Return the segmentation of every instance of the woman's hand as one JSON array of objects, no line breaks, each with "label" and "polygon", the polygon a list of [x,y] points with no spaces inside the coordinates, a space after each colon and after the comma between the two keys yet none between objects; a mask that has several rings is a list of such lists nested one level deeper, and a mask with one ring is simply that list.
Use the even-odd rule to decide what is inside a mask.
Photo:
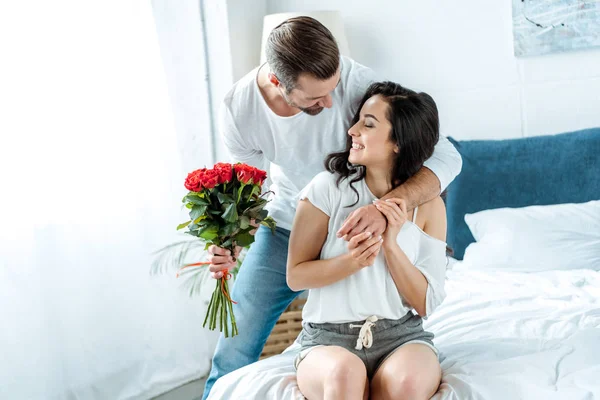
[{"label": "woman's hand", "polygon": [[382,241],[382,237],[373,235],[369,232],[364,232],[355,236],[349,241],[348,246],[349,253],[354,262],[358,264],[361,267],[372,266],[381,249]]},{"label": "woman's hand", "polygon": [[408,217],[407,206],[405,200],[398,198],[391,198],[384,201],[375,201],[374,203],[377,208],[387,219],[387,227],[382,236],[384,242],[396,243],[397,236]]}]

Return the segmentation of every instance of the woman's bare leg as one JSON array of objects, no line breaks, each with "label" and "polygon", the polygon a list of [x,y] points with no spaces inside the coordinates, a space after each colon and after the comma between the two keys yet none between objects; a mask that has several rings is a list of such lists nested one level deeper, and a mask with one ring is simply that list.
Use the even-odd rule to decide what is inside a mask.
[{"label": "woman's bare leg", "polygon": [[310,351],[298,366],[297,377],[299,387],[303,395],[309,400],[340,400],[344,399],[351,400],[368,399],[369,390],[366,369],[361,359],[344,348],[337,346],[323,346]]},{"label": "woman's bare leg", "polygon": [[441,381],[441,368],[437,357],[433,350],[426,345],[414,343],[405,345],[398,349],[380,366],[371,382],[371,400],[400,400],[404,399],[417,400],[430,399],[437,391]]}]

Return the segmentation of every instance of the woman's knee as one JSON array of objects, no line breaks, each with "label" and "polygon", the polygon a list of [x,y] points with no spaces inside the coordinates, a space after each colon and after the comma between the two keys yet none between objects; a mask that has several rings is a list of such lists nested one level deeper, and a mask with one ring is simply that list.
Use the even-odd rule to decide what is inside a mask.
[{"label": "woman's knee", "polygon": [[382,399],[430,399],[436,392],[440,383],[441,375],[437,373],[427,374],[423,374],[416,371],[406,371],[392,376],[387,374],[382,377],[380,391]]},{"label": "woman's knee", "polygon": [[362,361],[357,357],[351,354],[344,357],[340,357],[332,367],[328,373],[325,382],[325,386],[340,388],[346,388],[350,387],[359,388],[363,388],[367,383],[367,376],[366,369]]},{"label": "woman's knee", "polygon": [[423,399],[427,391],[425,389],[425,380],[417,376],[413,373],[407,373],[393,379],[387,379],[388,383],[389,398],[400,399]]}]

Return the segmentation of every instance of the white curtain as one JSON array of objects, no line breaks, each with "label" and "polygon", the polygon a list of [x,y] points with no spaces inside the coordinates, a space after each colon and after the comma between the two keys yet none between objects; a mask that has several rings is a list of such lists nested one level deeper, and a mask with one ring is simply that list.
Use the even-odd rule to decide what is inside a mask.
[{"label": "white curtain", "polygon": [[[139,0],[75,1],[4,1],[0,6],[0,242],[0,399],[146,399],[207,373],[217,335],[201,328],[206,305],[202,298],[189,298],[179,287],[173,275],[150,277],[151,252],[176,239],[174,227],[181,221],[184,169],[169,99],[150,2]],[[200,127],[197,144],[201,144],[204,131],[208,142],[210,129]],[[205,153],[199,153],[198,164],[212,163]]]}]

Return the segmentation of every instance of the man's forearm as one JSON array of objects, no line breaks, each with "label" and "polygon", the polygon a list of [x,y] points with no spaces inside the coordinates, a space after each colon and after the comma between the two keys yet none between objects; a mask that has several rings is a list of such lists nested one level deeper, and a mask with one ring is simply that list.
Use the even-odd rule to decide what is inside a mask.
[{"label": "man's forearm", "polygon": [[425,203],[433,199],[440,194],[440,182],[436,175],[427,167],[422,167],[415,175],[410,178],[403,184],[397,187],[384,196],[383,199],[394,198],[400,198],[405,200],[409,211],[420,205]]}]

